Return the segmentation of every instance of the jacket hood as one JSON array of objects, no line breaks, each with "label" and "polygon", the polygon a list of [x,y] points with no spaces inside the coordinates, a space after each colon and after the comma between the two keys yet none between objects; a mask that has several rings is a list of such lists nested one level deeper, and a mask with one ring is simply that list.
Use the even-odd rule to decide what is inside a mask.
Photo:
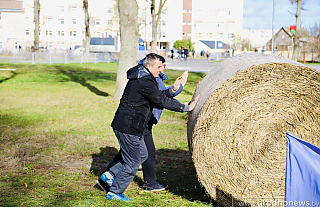
[{"label": "jacket hood", "polygon": [[127,71],[127,78],[130,79],[138,79],[148,75],[152,75],[151,74],[147,68],[146,68],[142,65],[138,65],[136,66],[135,66],[131,68]]}]

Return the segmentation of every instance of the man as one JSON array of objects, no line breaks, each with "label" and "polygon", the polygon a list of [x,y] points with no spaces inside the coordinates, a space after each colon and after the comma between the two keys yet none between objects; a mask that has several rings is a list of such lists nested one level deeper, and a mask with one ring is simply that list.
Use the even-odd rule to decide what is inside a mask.
[{"label": "man", "polygon": [[148,120],[150,120],[152,108],[165,108],[174,111],[184,112],[193,110],[199,98],[199,96],[192,102],[188,105],[185,105],[173,100],[171,97],[177,90],[180,84],[176,84],[170,89],[162,91],[159,90],[155,78],[159,76],[162,65],[159,56],[153,53],[149,53],[146,57],[142,65],[138,65],[128,70],[127,77],[129,80],[126,86],[116,113],[111,125],[113,127],[115,135],[117,136],[121,150],[122,161],[114,165],[105,176],[105,181],[110,185],[110,189],[106,197],[109,200],[118,200],[127,201],[131,200],[122,194],[133,179],[138,169],[139,165],[147,159],[147,151],[145,143],[143,139],[143,133]]},{"label": "man", "polygon": [[[153,108],[152,115],[145,129],[143,134],[145,143],[148,151],[148,157],[146,161],[142,165],[143,176],[144,180],[143,189],[147,192],[160,191],[164,190],[169,186],[163,185],[155,181],[157,178],[155,172],[155,161],[156,151],[153,139],[152,132],[152,127],[157,124],[161,116],[163,109]],[[166,90],[173,87],[173,85],[169,87],[165,86],[163,81],[169,78],[163,73],[166,69],[165,60],[161,55],[159,60],[164,64],[160,71],[160,75],[156,79],[160,90]],[[172,96],[176,96],[180,94],[187,80],[188,75],[188,71],[185,71],[181,76],[177,78],[176,82],[179,81],[180,85],[179,89]]]},{"label": "man", "polygon": [[184,58],[186,62],[188,57],[189,51],[187,48],[184,48]]},{"label": "man", "polygon": [[[142,167],[144,182],[143,188],[146,192],[159,191],[165,190],[169,186],[160,184],[156,182],[155,167],[155,159],[156,151],[152,135],[152,126],[158,123],[161,116],[163,110],[161,109],[153,108],[152,115],[143,133],[144,140],[147,148],[148,153],[148,157],[146,161],[142,163]],[[107,182],[108,170],[117,163],[122,161],[121,149],[114,158],[108,165],[106,169],[107,171],[102,174],[100,178],[98,178],[97,182],[100,187],[107,192],[108,185]],[[165,87],[163,80],[168,80],[167,76],[163,73],[166,68],[165,62],[165,58],[159,55],[158,56],[163,65],[163,67],[160,69],[160,73],[156,80],[158,84],[159,90],[166,90],[173,87],[173,85],[169,87]],[[188,75],[188,71],[185,71],[181,76],[177,78],[175,82],[178,86],[180,83],[179,89],[172,96],[176,96],[181,93],[185,84],[187,80]],[[140,60],[138,64],[142,65],[145,58]],[[113,178],[113,176],[109,175],[110,178]]]}]

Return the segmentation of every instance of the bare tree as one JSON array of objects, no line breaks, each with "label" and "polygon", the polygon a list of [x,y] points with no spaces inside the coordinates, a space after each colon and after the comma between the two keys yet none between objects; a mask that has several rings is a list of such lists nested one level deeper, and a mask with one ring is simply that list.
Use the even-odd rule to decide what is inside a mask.
[{"label": "bare tree", "polygon": [[292,59],[296,61],[297,61],[299,53],[299,39],[300,35],[301,21],[301,4],[302,0],[291,0],[292,5],[293,4],[296,3],[297,5],[296,18],[296,31],[294,39],[294,47]]},{"label": "bare tree", "polygon": [[85,35],[86,33],[84,44],[85,52],[85,56],[87,57],[89,53],[90,42],[91,38],[90,29],[90,19],[88,9],[88,0],[83,0],[83,6],[85,14]]},{"label": "bare tree", "polygon": [[35,24],[34,37],[34,51],[39,51],[39,43],[40,29],[39,24],[40,26],[40,21],[39,17],[40,13],[40,0],[34,0],[34,20]]},{"label": "bare tree", "polygon": [[311,39],[312,46],[311,48],[312,52],[314,52],[319,53],[319,57],[320,55],[320,21],[319,23],[315,23],[315,25],[314,26],[310,28],[310,32],[312,36]]},{"label": "bare tree", "polygon": [[128,69],[136,64],[139,34],[138,31],[138,5],[136,0],[117,0],[120,22],[120,33],[121,47],[118,68],[117,74],[116,91],[113,99],[120,99],[123,93],[125,86],[127,82],[126,73],[127,69]]},{"label": "bare tree", "polygon": [[167,1],[168,0],[159,0],[158,10],[156,12],[156,0],[151,0],[151,7],[152,25],[152,39],[151,50],[152,52],[156,52],[157,46],[157,37],[158,33],[157,31],[159,23],[161,19],[161,17],[162,11],[164,6]]}]

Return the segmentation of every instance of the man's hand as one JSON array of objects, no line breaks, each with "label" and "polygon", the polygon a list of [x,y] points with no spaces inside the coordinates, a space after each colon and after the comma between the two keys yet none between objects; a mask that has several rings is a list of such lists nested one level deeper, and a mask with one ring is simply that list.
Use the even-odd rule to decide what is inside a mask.
[{"label": "man's hand", "polygon": [[186,70],[183,74],[176,79],[173,85],[172,90],[174,92],[175,92],[180,88],[180,84],[182,84],[184,86],[186,84],[188,76],[188,71]]},{"label": "man's hand", "polygon": [[200,95],[198,95],[189,105],[189,111],[192,111],[195,107],[200,97]]},{"label": "man's hand", "polygon": [[173,85],[172,90],[174,93],[180,88],[181,78],[182,80],[181,76],[177,78]]},{"label": "man's hand", "polygon": [[181,78],[181,84],[184,86],[186,84],[188,76],[188,70],[187,70],[180,76]]}]

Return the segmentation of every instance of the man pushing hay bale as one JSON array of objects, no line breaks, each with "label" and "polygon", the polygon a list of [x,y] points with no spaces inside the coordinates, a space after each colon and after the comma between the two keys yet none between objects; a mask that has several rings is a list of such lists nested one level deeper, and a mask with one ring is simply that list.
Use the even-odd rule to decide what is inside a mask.
[{"label": "man pushing hay bale", "polygon": [[243,206],[243,202],[253,205],[269,202],[283,202],[285,191],[286,145],[286,132],[289,131],[316,146],[320,146],[320,73],[294,61],[282,59],[274,56],[255,54],[244,54],[225,60],[210,72],[197,87],[194,97],[201,94],[199,101],[193,112],[188,115],[188,136],[189,146],[198,177],[201,183],[206,189],[210,196],[223,206]]}]

